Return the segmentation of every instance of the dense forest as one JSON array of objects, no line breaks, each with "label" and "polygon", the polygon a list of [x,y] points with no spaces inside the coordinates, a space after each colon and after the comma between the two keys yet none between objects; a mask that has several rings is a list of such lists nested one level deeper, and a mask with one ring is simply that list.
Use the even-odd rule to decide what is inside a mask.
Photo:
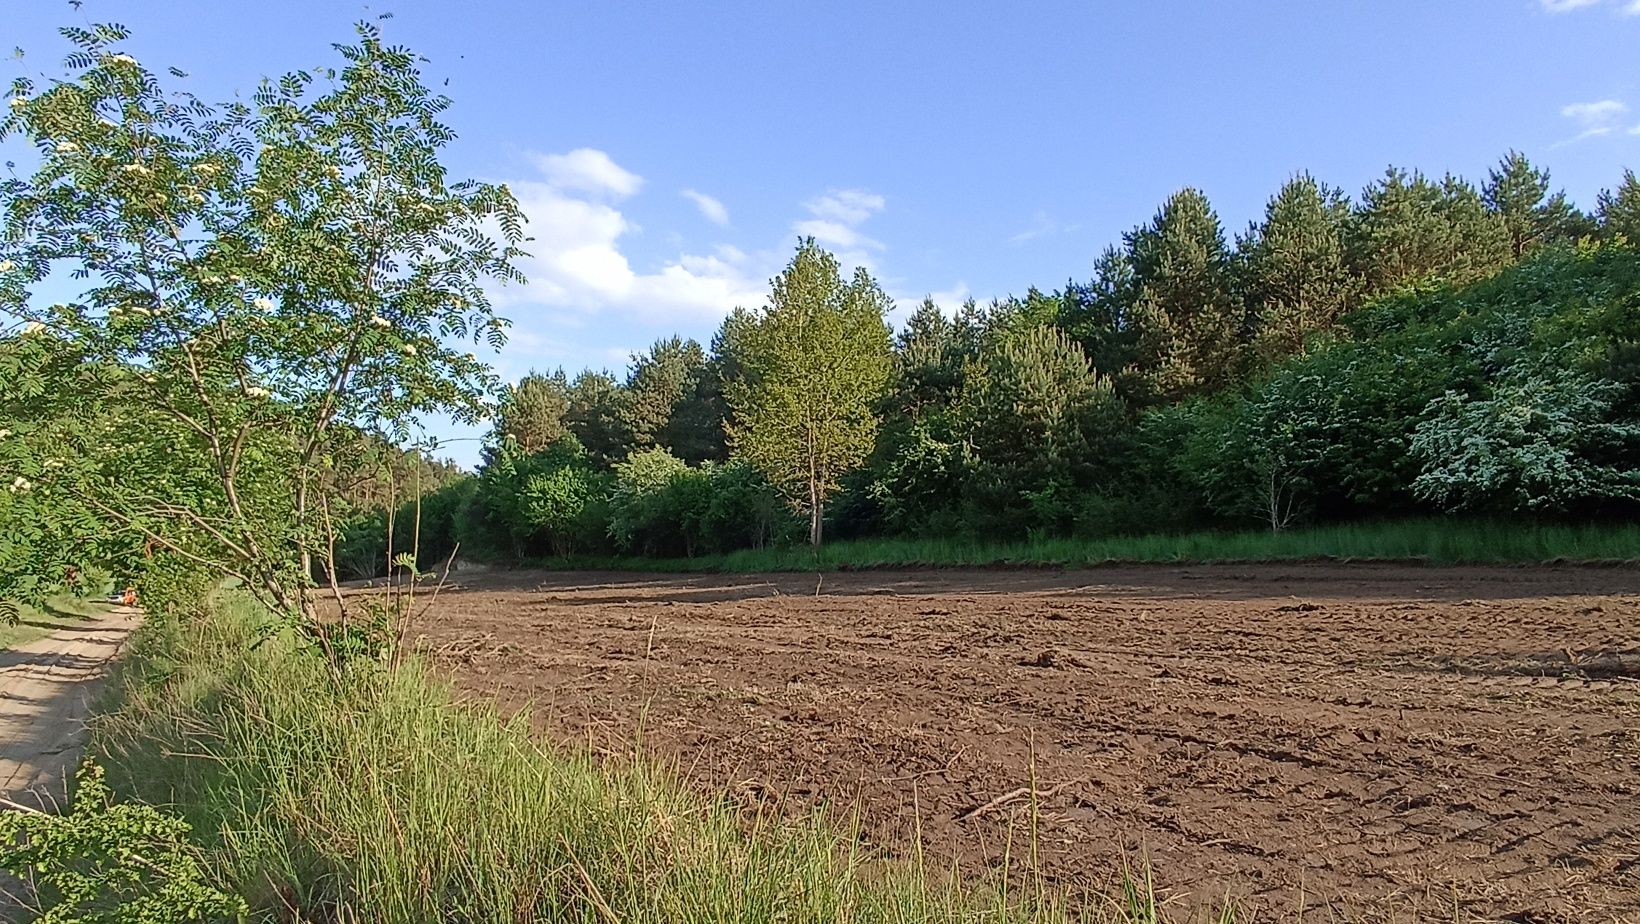
[{"label": "dense forest", "polygon": [[1247,230],[1229,237],[1204,193],[1185,187],[1095,260],[1091,278],[945,313],[926,300],[894,332],[884,319],[892,304],[864,271],[845,278],[833,257],[804,240],[762,308],[734,310],[708,345],[672,337],[635,356],[623,379],[604,371],[534,373],[508,386],[478,474],[395,482],[401,506],[377,505],[348,524],[345,559],[361,574],[384,562],[389,521],[420,523],[421,554],[515,561],[578,555],[691,556],[821,537],[963,535],[1013,539],[1257,528],[1448,513],[1539,519],[1631,519],[1640,509],[1640,183],[1631,171],[1586,214],[1552,188],[1548,173],[1511,151],[1481,184],[1392,168],[1354,199],[1305,173],[1286,182]]}]

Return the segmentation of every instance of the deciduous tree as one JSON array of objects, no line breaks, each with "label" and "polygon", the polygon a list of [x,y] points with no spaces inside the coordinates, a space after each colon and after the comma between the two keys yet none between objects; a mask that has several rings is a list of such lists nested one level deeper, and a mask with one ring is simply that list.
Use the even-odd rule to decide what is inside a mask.
[{"label": "deciduous tree", "polygon": [[[199,493],[155,495],[146,479],[107,479],[78,464],[6,474],[54,485],[97,512],[111,530],[132,532],[171,553],[235,578],[276,611],[312,617],[309,562],[331,546],[322,488],[332,441],[349,427],[406,436],[421,413],[435,411],[475,421],[498,384],[459,338],[501,344],[505,324],[492,313],[487,292],[491,280],[516,281],[523,218],[505,187],[449,180],[438,156],[454,134],[437,120],[450,102],[422,84],[417,56],[384,43],[375,26],[361,25],[358,43],[339,47],[341,70],[298,72],[264,83],[249,99],[214,107],[165,87],[159,76],[119,49],[128,33],[116,25],[62,30],[74,46],[64,77],[39,85],[24,77],[13,81],[0,137],[20,137],[38,150],[34,174],[0,181],[0,309],[66,344],[83,375],[61,382],[56,401],[130,408],[133,425],[154,417],[180,441],[174,450],[201,459],[212,477]],[[67,303],[45,306],[31,292],[56,273],[82,283]]]},{"label": "deciduous tree", "polygon": [[727,392],[736,417],[730,437],[735,451],[754,465],[810,518],[809,540],[817,548],[822,541],[825,503],[838,490],[842,476],[861,465],[871,450],[879,422],[874,408],[890,375],[889,332],[884,319],[892,303],[863,268],[845,283],[836,258],[806,238],[785,270],[773,280],[770,301],[744,332],[738,351],[743,373]]}]

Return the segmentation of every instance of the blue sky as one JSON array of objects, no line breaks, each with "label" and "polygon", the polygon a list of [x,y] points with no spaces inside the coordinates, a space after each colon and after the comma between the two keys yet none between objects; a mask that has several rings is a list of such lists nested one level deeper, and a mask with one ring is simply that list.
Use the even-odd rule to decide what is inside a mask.
[{"label": "blue sky", "polygon": [[[1284,178],[1303,168],[1353,194],[1391,163],[1480,178],[1507,148],[1524,150],[1585,208],[1640,155],[1640,0],[1311,0],[1042,2],[608,2],[545,0],[374,0],[369,5],[323,0],[87,0],[78,13],[60,0],[10,0],[0,41],[25,47],[39,70],[62,53],[55,26],[113,19],[136,31],[127,49],[155,69],[172,64],[192,73],[189,88],[210,99],[250,90],[260,76],[334,61],[328,43],[349,39],[353,21],[391,11],[387,36],[430,57],[426,75],[456,100],[447,119],[461,135],[446,158],[455,174],[512,182],[532,220],[531,285],[502,293],[515,338],[496,361],[510,378],[534,368],[624,367],[626,355],[673,331],[706,340],[733,304],[756,305],[801,233],[814,234],[850,262],[867,265],[906,309],[929,292],[947,306],[1085,277],[1096,254],[1183,184],[1205,189],[1231,233],[1245,227]],[[477,459],[476,444],[450,446],[461,461]]]}]

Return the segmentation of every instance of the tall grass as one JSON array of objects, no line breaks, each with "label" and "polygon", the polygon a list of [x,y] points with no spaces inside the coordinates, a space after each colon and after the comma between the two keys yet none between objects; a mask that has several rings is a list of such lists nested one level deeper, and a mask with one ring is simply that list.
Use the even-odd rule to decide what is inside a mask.
[{"label": "tall grass", "polygon": [[733,572],[830,570],[906,566],[1051,566],[1076,567],[1123,563],[1199,563],[1302,560],[1413,561],[1434,565],[1566,562],[1629,562],[1640,560],[1640,524],[1545,525],[1432,518],[1335,525],[1288,531],[1205,532],[1092,539],[1052,538],[1021,542],[994,542],[971,538],[874,538],[833,542],[816,552],[806,547],[780,547],[685,559],[585,558],[544,562],[549,567],[636,569],[664,571]]},{"label": "tall grass", "polygon": [[1057,900],[1009,894],[1001,881],[969,885],[866,854],[855,838],[816,818],[798,822],[744,816],[727,803],[700,798],[640,761],[601,767],[583,752],[555,749],[531,739],[520,719],[502,721],[486,708],[457,704],[447,689],[414,664],[392,672],[367,665],[338,680],[324,664],[280,638],[254,647],[254,613],[239,603],[227,617],[145,630],[123,672],[116,705],[97,725],[95,742],[117,792],[173,807],[200,833],[214,876],[249,900],[262,919],[352,922],[765,922],[989,922],[1070,920]]}]

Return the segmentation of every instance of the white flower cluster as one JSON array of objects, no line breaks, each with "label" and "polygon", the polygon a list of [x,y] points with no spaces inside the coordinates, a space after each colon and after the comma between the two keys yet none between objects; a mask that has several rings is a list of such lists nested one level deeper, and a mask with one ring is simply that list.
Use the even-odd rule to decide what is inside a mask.
[{"label": "white flower cluster", "polygon": [[0,260],[0,273],[13,271],[16,267],[13,261],[9,260]]},{"label": "white flower cluster", "polygon": [[5,439],[11,435],[12,431],[8,429],[0,428],[0,439]]},{"label": "white flower cluster", "polygon": [[123,172],[141,176],[147,176],[153,172],[147,166],[137,163],[123,165],[120,169]]},{"label": "white flower cluster", "polygon": [[26,335],[30,335],[39,333],[45,329],[44,325],[37,321],[29,321],[23,326],[22,333]]},{"label": "white flower cluster", "polygon": [[75,143],[71,141],[60,141],[55,146],[55,150],[59,153],[71,154],[79,151],[79,146]]},{"label": "white flower cluster", "polygon": [[19,476],[11,483],[10,490],[13,494],[30,490],[34,486],[26,478]]},{"label": "white flower cluster", "polygon": [[244,389],[247,397],[260,399],[269,397],[271,393],[268,389],[257,386],[248,386]]},{"label": "white flower cluster", "polygon": [[256,309],[263,312],[271,312],[275,310],[276,304],[271,300],[264,297],[260,297],[252,300],[252,306]]},{"label": "white flower cluster", "polygon": [[21,96],[15,96],[8,102],[11,109],[19,109],[27,105],[29,101],[27,97]]},{"label": "white flower cluster", "polygon": [[382,329],[386,329],[392,326],[390,321],[378,315],[373,315],[370,319],[369,323],[373,326]]}]

